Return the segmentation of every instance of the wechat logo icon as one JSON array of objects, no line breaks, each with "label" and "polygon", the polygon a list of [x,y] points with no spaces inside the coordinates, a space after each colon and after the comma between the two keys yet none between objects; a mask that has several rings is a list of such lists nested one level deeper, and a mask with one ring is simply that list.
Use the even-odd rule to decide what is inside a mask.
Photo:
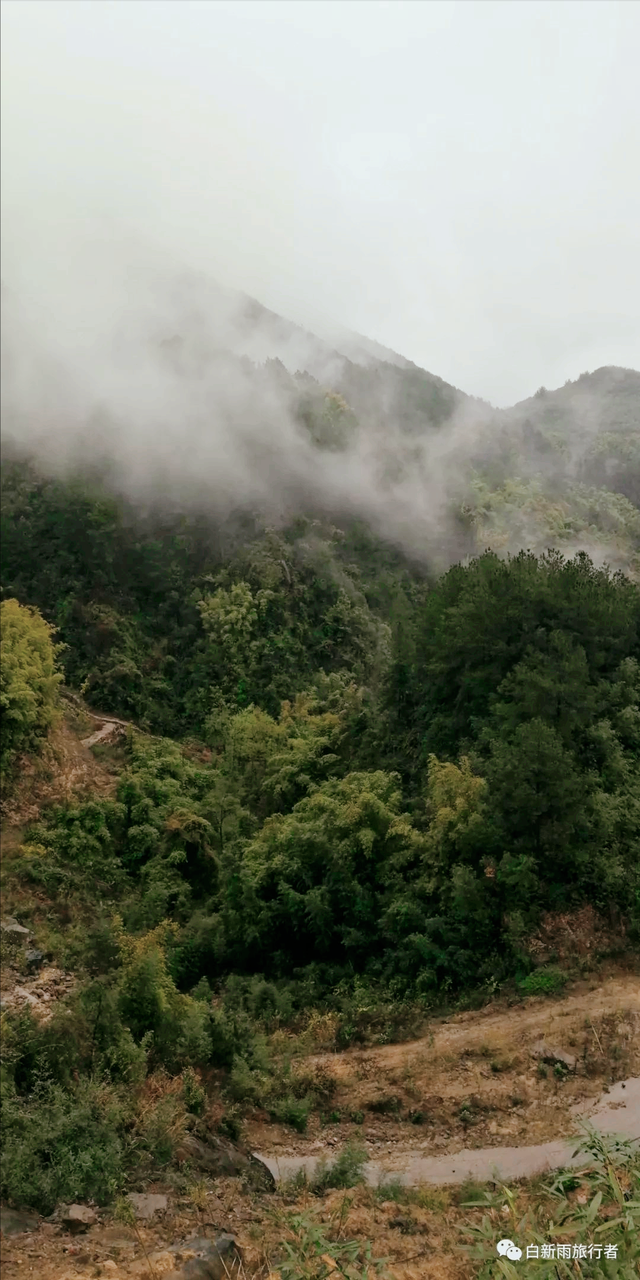
[{"label": "wechat logo icon", "polygon": [[513,1261],[517,1261],[521,1259],[522,1255],[522,1250],[509,1239],[501,1239],[497,1245],[497,1253]]}]

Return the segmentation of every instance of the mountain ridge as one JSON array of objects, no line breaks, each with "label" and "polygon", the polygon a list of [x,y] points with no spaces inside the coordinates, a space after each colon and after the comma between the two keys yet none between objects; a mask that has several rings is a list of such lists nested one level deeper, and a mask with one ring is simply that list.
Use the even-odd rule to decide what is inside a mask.
[{"label": "mountain ridge", "polygon": [[[508,409],[497,409],[370,340],[345,330],[334,336],[342,350],[241,292],[225,288],[204,276],[169,273],[136,276],[127,285],[117,317],[84,311],[76,298],[54,334],[41,319],[38,345],[14,300],[3,287],[2,385],[5,456],[15,441],[57,471],[99,455],[129,492],[176,493],[178,500],[239,509],[260,509],[276,522],[306,513],[341,521],[362,517],[380,537],[439,567],[489,546],[501,551],[585,548],[598,559],[640,574],[640,373],[607,365],[553,390],[542,389]],[[77,316],[96,316],[91,344],[78,350]]]}]

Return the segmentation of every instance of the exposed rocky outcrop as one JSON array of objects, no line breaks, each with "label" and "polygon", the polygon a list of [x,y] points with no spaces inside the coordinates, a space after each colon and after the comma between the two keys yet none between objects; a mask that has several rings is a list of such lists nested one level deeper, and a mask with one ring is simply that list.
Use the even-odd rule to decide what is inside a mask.
[{"label": "exposed rocky outcrop", "polygon": [[274,1189],[275,1181],[268,1167],[250,1152],[246,1152],[204,1127],[199,1130],[199,1137],[192,1134],[185,1135],[176,1154],[178,1160],[182,1162],[188,1161],[191,1165],[212,1176],[219,1177],[243,1177],[256,1189],[269,1191]]}]

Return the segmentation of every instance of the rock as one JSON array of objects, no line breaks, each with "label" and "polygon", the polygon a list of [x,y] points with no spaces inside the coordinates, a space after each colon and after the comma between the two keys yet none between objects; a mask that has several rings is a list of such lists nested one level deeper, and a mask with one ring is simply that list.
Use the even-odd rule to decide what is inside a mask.
[{"label": "rock", "polygon": [[212,1135],[204,1142],[191,1134],[186,1134],[180,1144],[177,1156],[181,1162],[188,1161],[198,1168],[215,1176],[240,1176],[248,1167],[248,1158],[238,1150]]},{"label": "rock", "polygon": [[134,1248],[136,1243],[136,1236],[133,1230],[123,1225],[119,1224],[103,1228],[100,1232],[99,1242],[103,1243],[109,1247],[118,1250],[129,1250]]},{"label": "rock", "polygon": [[7,933],[18,936],[29,936],[32,931],[25,927],[20,925],[15,918],[9,917],[0,920],[0,930]]},{"label": "rock", "polygon": [[178,1280],[211,1280],[212,1274],[208,1258],[192,1258],[176,1273]]},{"label": "rock", "polygon": [[95,1211],[88,1206],[73,1204],[74,1205],[64,1207],[61,1212],[60,1216],[61,1224],[74,1234],[78,1234],[86,1231],[97,1222],[97,1215]]},{"label": "rock", "polygon": [[175,1260],[170,1251],[165,1248],[140,1257],[127,1267],[127,1273],[131,1276],[142,1276],[151,1278],[169,1272],[175,1280]]},{"label": "rock", "polygon": [[39,999],[33,994],[21,986],[16,986],[14,989],[14,995],[23,1000],[26,1000],[29,1005],[34,1006],[39,1006]]},{"label": "rock", "polygon": [[0,1210],[0,1230],[4,1236],[10,1236],[28,1232],[32,1232],[38,1229],[39,1221],[37,1216],[29,1213],[11,1209],[3,1206]]},{"label": "rock", "polygon": [[207,1132],[206,1142],[190,1134],[185,1135],[176,1154],[179,1160],[188,1161],[203,1171],[218,1177],[245,1177],[256,1189],[269,1190],[275,1189],[275,1181],[269,1169],[259,1158],[243,1151],[216,1135]]},{"label": "rock", "polygon": [[249,1157],[250,1166],[248,1174],[248,1180],[253,1188],[265,1192],[271,1192],[276,1190],[276,1180],[265,1162],[251,1153]]},{"label": "rock", "polygon": [[[189,1238],[170,1246],[169,1251],[174,1254],[190,1256],[204,1254],[212,1249],[214,1242],[210,1237],[197,1236]],[[206,1224],[216,1229],[215,1224]],[[221,1234],[227,1234],[223,1230]]]},{"label": "rock", "polygon": [[539,1041],[533,1046],[531,1051],[533,1056],[544,1062],[552,1065],[557,1064],[561,1064],[571,1071],[575,1071],[577,1060],[574,1056],[556,1048],[549,1046],[545,1041]]},{"label": "rock", "polygon": [[35,948],[30,948],[25,953],[25,959],[28,966],[32,970],[37,969],[44,963],[45,957],[42,952]]},{"label": "rock", "polygon": [[163,1194],[154,1194],[130,1193],[127,1198],[134,1211],[135,1217],[139,1219],[150,1220],[156,1213],[166,1211],[168,1204],[168,1197]]},{"label": "rock", "polygon": [[[215,1241],[197,1242],[206,1244],[206,1248],[200,1251],[198,1255],[190,1259],[177,1274],[183,1280],[225,1280],[229,1277],[238,1276],[242,1265],[242,1253],[235,1239],[231,1235],[223,1234]],[[190,1246],[184,1245],[185,1252]]]}]

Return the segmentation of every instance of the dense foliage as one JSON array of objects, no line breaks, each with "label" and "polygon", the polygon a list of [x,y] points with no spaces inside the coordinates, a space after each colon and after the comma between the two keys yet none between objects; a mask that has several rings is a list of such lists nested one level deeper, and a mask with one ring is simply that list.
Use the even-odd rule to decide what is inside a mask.
[{"label": "dense foliage", "polygon": [[52,639],[53,629],[36,609],[21,605],[14,599],[5,599],[0,605],[0,621],[2,652],[0,675],[0,772],[3,777],[8,773],[17,754],[32,747],[45,736],[57,713],[57,688],[63,676],[57,671],[57,657],[62,646],[56,645]]},{"label": "dense foliage", "polygon": [[[330,985],[344,974],[362,973],[426,992],[482,980],[522,963],[521,942],[543,909],[570,908],[586,899],[611,912],[637,912],[640,835],[640,593],[633,580],[577,556],[521,554],[505,559],[488,552],[435,580],[357,525],[301,520],[278,532],[246,519],[223,523],[203,514],[143,512],[88,480],[53,481],[18,463],[7,471],[3,578],[13,593],[39,606],[67,643],[66,677],[99,708],[126,715],[157,739],[133,734],[115,815],[99,819],[111,853],[114,885],[121,875],[132,928],[154,928],[173,918],[180,936],[172,963],[180,984],[256,970],[278,978],[316,966]],[[68,839],[66,819],[33,843],[60,850]],[[2,607],[38,626],[50,645],[47,623],[10,600]],[[177,743],[199,740],[195,757]]]},{"label": "dense foliage", "polygon": [[[114,794],[48,811],[28,831],[7,872],[10,893],[29,903],[48,952],[79,977],[74,996],[44,1027],[28,1015],[3,1017],[3,1194],[48,1210],[60,1199],[113,1197],[129,1171],[169,1158],[178,1114],[194,1100],[194,1069],[225,1070],[229,1099],[249,1099],[301,1129],[321,1084],[277,1074],[255,1027],[301,1022],[312,1007],[337,1014],[343,1044],[356,1035],[362,1011],[384,1006],[383,1038],[395,1034],[408,1007],[526,977],[534,965],[526,942],[544,910],[571,910],[588,901],[637,938],[640,925],[640,593],[634,578],[597,565],[586,554],[482,553],[436,576],[352,518],[300,517],[275,530],[247,511],[225,519],[193,506],[143,505],[89,474],[55,479],[15,457],[3,468],[3,772],[47,730],[57,706],[56,629],[64,646],[65,680],[96,708],[131,720]],[[562,548],[586,525],[597,538],[605,525],[631,560],[640,543],[634,486],[594,490],[600,456],[596,448],[575,489],[557,495],[524,467],[519,480],[499,475],[504,459],[489,461],[471,480],[476,505],[458,511],[461,541],[542,512]],[[346,401],[311,389],[300,410],[317,447],[339,451],[357,424]],[[161,1111],[135,1107],[148,1078],[163,1071],[182,1083]],[[430,414],[437,420],[437,386],[429,384]],[[428,388],[414,375],[416,403]],[[629,439],[617,432],[621,459]]]}]

